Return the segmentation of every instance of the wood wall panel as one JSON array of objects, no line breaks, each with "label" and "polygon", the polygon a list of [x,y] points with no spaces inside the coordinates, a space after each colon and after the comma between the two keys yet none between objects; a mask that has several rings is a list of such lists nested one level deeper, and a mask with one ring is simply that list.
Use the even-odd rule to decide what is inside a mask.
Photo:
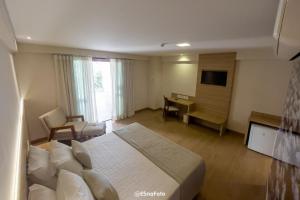
[{"label": "wood wall panel", "polygon": [[[199,61],[197,81],[196,92],[195,97],[196,95],[196,109],[207,113],[214,114],[221,116],[227,119],[229,114],[231,98],[233,82],[234,78],[235,68],[236,53],[220,53],[216,54],[199,54]],[[227,82],[226,86],[217,86],[211,85],[201,84],[201,76],[203,70],[218,71],[227,71]]]}]

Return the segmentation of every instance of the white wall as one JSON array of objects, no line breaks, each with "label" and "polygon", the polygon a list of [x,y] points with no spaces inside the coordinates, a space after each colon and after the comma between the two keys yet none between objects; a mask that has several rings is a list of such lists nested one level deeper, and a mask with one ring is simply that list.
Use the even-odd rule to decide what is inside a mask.
[{"label": "white wall", "polygon": [[[97,56],[101,56],[103,52],[89,51],[66,48],[54,47],[50,47],[39,45],[29,45],[21,44],[19,52],[14,55],[15,64],[18,81],[20,86],[20,90],[25,99],[26,117],[28,125],[30,139],[33,140],[39,139],[47,136],[47,134],[38,118],[39,116],[56,107],[56,89],[54,68],[54,64],[52,56],[52,52],[80,53],[84,55],[87,53],[92,53]],[[148,71],[148,61],[144,57],[132,56],[131,59],[134,59],[134,90],[135,110],[139,110],[148,107],[148,83],[147,79]],[[104,56],[109,57],[108,52]]]},{"label": "white wall", "polygon": [[290,63],[286,61],[274,60],[242,60],[237,62],[236,72],[235,77],[232,98],[231,107],[228,124],[228,127],[233,130],[244,133],[247,131],[247,123],[251,111],[256,111],[268,113],[276,115],[281,115],[283,112],[283,108],[288,86],[291,69]]},{"label": "white wall", "polygon": [[148,75],[147,79],[148,81],[148,107],[152,109],[157,109],[162,107],[163,93],[162,88],[163,90],[162,72],[163,74],[161,59],[160,57],[151,57],[149,64]]},{"label": "white wall", "polygon": [[2,40],[2,45],[6,46],[10,51],[16,51],[17,49],[16,41],[12,24],[7,11],[5,2],[4,0],[0,0],[0,40]]},{"label": "white wall", "polygon": [[11,189],[13,185],[12,181],[15,170],[15,163],[14,162],[16,146],[18,125],[19,103],[19,98],[17,86],[15,80],[13,65],[11,56],[9,52],[5,46],[0,42],[0,91],[1,95],[0,114],[0,157],[1,161],[0,168],[0,189],[1,199],[11,199],[10,197]]},{"label": "white wall", "polygon": [[21,94],[24,98],[25,109],[27,110],[26,117],[28,125],[30,140],[34,140],[48,136],[38,118],[42,114],[47,112],[52,109],[56,107],[56,86],[55,81],[54,62],[51,54],[47,54],[25,53],[18,53],[14,55],[15,66]]},{"label": "white wall", "polygon": [[[233,92],[231,109],[228,122],[228,127],[233,130],[244,133],[247,128],[247,122],[251,111],[253,110],[280,115],[288,83],[290,69],[288,62],[275,59],[271,50],[263,50],[265,51],[239,52],[237,56],[238,61],[237,64]],[[197,63],[197,54],[193,55],[174,57],[151,57],[150,61],[143,59],[137,59],[134,63],[134,86],[135,110],[139,110],[148,107],[154,109],[162,107],[163,103],[163,95],[169,96],[173,92],[181,93],[193,96],[195,95],[198,64]],[[26,98],[27,118],[30,132],[30,136],[32,140],[47,136],[38,120],[38,116],[55,107],[56,105],[53,63],[51,53],[46,52],[44,47],[42,53],[37,53],[41,48],[35,47],[32,53],[29,47],[23,45],[21,52],[15,55],[15,63],[22,94]]]},{"label": "white wall", "polygon": [[[252,110],[278,115],[282,114],[283,105],[286,95],[291,67],[288,61],[277,60],[272,54],[271,50],[265,51],[262,53],[258,53],[261,51],[254,51],[254,53],[244,52],[238,53],[238,60],[236,68],[232,98],[231,108],[228,121],[228,128],[238,132],[245,133],[247,129],[249,116]],[[177,57],[165,57],[162,59],[163,63],[163,77],[161,85],[163,86],[163,94],[168,96],[173,92],[181,93],[193,96],[195,96],[198,64],[197,63],[197,57],[191,56],[182,62],[181,56]]]},{"label": "white wall", "polygon": [[0,95],[0,143],[0,158],[1,162],[0,167],[0,199],[7,200],[13,200],[12,194],[18,191],[14,191],[13,189],[15,185],[14,183],[16,172],[16,165],[15,161],[16,156],[18,131],[19,101],[20,100],[14,72],[13,61],[12,63],[11,52],[16,50],[15,39],[8,15],[5,6],[4,1],[0,0]]},{"label": "white wall", "polygon": [[176,63],[164,62],[163,65],[163,84],[164,82],[163,92],[165,95],[170,96],[172,92],[184,94],[192,96],[195,96],[197,77],[198,66],[197,64],[187,63],[181,63],[183,64]]},{"label": "white wall", "polygon": [[133,71],[134,75],[133,74],[134,81],[133,79],[134,91],[134,101],[135,111],[140,110],[148,107],[148,82],[147,78],[148,72],[148,61],[139,60],[135,60],[137,61],[134,61],[134,67]]}]

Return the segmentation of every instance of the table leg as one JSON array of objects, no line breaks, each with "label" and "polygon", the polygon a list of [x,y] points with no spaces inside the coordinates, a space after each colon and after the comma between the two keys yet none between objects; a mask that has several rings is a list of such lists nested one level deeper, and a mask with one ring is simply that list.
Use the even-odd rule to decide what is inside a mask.
[{"label": "table leg", "polygon": [[188,126],[189,122],[189,116],[186,112],[184,115],[183,113],[183,123],[187,124],[185,125]]},{"label": "table leg", "polygon": [[224,131],[224,124],[222,124],[221,123],[220,128],[219,133],[221,137]]}]

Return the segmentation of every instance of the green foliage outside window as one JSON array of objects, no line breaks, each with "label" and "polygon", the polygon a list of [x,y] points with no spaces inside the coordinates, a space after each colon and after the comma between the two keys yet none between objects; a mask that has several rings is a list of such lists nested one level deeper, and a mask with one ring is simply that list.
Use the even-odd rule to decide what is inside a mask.
[{"label": "green foliage outside window", "polygon": [[94,77],[94,84],[96,89],[99,90],[103,90],[103,86],[102,79],[103,81],[102,73],[101,72],[97,72]]}]

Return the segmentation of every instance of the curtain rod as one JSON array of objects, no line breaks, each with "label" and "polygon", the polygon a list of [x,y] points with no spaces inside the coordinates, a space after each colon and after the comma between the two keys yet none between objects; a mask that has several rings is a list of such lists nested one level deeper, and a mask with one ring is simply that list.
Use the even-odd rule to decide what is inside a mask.
[{"label": "curtain rod", "polygon": [[95,60],[105,60],[116,59],[129,60],[136,60],[136,59],[122,58],[104,58],[100,57],[92,56],[92,59]]},{"label": "curtain rod", "polygon": [[86,57],[90,57],[94,60],[106,60],[115,59],[130,60],[138,60],[138,59],[122,58],[123,57],[119,58],[121,57],[108,58],[95,56],[85,55],[68,54],[63,53],[52,53],[52,55],[62,55],[71,56]]}]

